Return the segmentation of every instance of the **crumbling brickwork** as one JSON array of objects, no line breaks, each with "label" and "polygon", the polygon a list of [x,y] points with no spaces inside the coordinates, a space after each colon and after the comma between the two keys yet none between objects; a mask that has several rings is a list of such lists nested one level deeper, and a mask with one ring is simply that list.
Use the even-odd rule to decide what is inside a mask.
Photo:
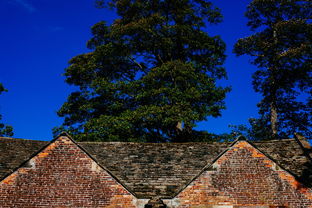
[{"label": "crumbling brickwork", "polygon": [[60,208],[73,207],[91,207],[120,208],[134,208],[135,197],[133,196],[109,174],[103,169],[70,139],[66,137],[61,137],[48,146],[26,164],[0,182],[0,208],[10,208],[15,207],[22,208],[45,207],[56,207]]},{"label": "crumbling brickwork", "polygon": [[290,207],[295,208],[303,208],[312,207],[312,194],[311,189],[304,187],[289,173],[281,169],[272,161],[267,157],[245,141],[239,141],[233,146],[214,163],[211,168],[205,171],[172,200],[166,201],[171,208],[215,208],[219,207],[226,208],[282,208]]}]

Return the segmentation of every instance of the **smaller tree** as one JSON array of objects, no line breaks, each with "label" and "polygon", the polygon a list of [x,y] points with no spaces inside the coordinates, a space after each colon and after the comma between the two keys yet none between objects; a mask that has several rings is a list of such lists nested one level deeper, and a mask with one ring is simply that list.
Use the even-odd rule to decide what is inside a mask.
[{"label": "smaller tree", "polygon": [[230,130],[231,128],[231,132],[232,133],[228,134],[235,138],[241,135],[245,137],[249,140],[255,140],[253,141],[264,140],[269,139],[271,135],[270,132],[270,125],[268,125],[265,119],[261,118],[249,118],[248,123],[249,121],[249,126],[244,124],[234,125],[229,125]]},{"label": "smaller tree", "polygon": [[299,96],[308,98],[311,93],[312,79],[311,75],[312,59],[312,0],[253,0],[248,7],[246,14],[248,21],[248,25],[255,33],[251,36],[239,39],[235,45],[234,52],[238,55],[248,55],[253,57],[252,63],[259,68],[253,75],[253,84],[255,91],[261,93],[263,98],[258,105],[259,109],[260,118],[252,121],[255,126],[261,125],[257,131],[269,130],[260,134],[265,134],[269,133],[270,138],[287,137],[296,132],[306,133],[307,129],[311,127],[311,106],[307,100],[302,99],[298,99]]},{"label": "smaller tree", "polygon": [[[13,136],[13,130],[12,126],[6,125],[2,123],[0,123],[0,136]],[[0,82],[0,94],[3,94],[1,93],[7,91]],[[0,121],[2,120],[2,116],[0,114]]]}]

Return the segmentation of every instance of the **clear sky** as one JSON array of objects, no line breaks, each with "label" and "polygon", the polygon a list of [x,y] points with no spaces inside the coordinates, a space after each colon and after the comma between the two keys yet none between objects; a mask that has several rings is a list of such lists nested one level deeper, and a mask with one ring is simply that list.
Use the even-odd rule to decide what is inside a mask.
[{"label": "clear sky", "polygon": [[[87,52],[86,43],[91,36],[90,27],[94,24],[102,20],[110,22],[116,17],[113,11],[105,9],[95,9],[93,0],[0,0],[0,47],[0,81],[10,91],[0,96],[0,113],[3,117],[3,122],[14,126],[14,137],[19,138],[46,140],[52,140],[52,128],[61,124],[63,119],[57,116],[56,112],[65,101],[69,93],[75,89],[66,84],[62,75],[70,59],[79,54]],[[230,132],[228,124],[246,124],[249,117],[257,117],[257,109],[256,105],[262,97],[253,91],[251,84],[251,76],[256,68],[249,63],[249,57],[237,57],[232,53],[233,45],[238,39],[252,34],[246,26],[247,19],[243,15],[250,0],[212,0],[221,9],[224,19],[223,23],[208,28],[208,32],[214,35],[219,34],[227,44],[227,59],[225,64],[228,74],[228,80],[224,80],[219,84],[232,86],[232,91],[227,95],[226,102],[227,109],[223,111],[222,117],[216,118],[208,118],[208,121],[199,123],[197,128],[206,130],[210,132],[219,133]]]}]

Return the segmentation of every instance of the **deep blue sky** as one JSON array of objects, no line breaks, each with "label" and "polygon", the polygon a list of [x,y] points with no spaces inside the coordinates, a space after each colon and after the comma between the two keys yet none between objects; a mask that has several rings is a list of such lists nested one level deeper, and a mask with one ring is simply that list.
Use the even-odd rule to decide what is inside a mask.
[{"label": "deep blue sky", "polygon": [[[1,49],[0,54],[0,81],[10,91],[0,96],[0,113],[3,117],[4,122],[13,126],[16,138],[48,140],[52,139],[51,129],[61,124],[63,119],[57,117],[56,112],[73,89],[65,83],[62,74],[68,65],[68,61],[74,56],[86,52],[86,42],[91,37],[90,27],[101,19],[110,22],[115,18],[113,11],[103,9],[95,9],[93,0],[0,0],[0,23],[1,27],[0,40]],[[225,20],[221,24],[208,28],[211,34],[220,34],[227,45],[227,60],[225,64],[228,74],[228,79],[221,84],[232,85],[232,90],[226,98],[227,109],[223,111],[223,116],[219,118],[208,118],[208,121],[199,123],[198,128],[217,133],[229,132],[228,124],[242,124],[247,123],[248,118],[257,116],[257,110],[256,105],[262,97],[253,91],[251,84],[251,75],[255,71],[255,67],[249,64],[249,57],[236,57],[232,52],[234,43],[240,38],[251,34],[246,25],[246,20],[244,13],[250,0],[225,0],[221,1],[213,0],[216,6],[220,7]]]}]

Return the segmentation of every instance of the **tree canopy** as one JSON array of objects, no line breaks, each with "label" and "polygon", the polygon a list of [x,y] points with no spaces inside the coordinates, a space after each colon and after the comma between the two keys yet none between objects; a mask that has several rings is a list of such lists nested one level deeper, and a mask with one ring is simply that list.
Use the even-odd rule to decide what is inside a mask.
[{"label": "tree canopy", "polygon": [[312,2],[308,0],[253,0],[248,7],[246,14],[248,21],[248,25],[255,33],[249,37],[243,38],[238,40],[233,51],[238,55],[248,55],[253,57],[252,63],[259,68],[253,75],[253,86],[256,92],[262,93],[263,98],[258,105],[259,109],[260,118],[251,120],[252,126],[255,127],[256,134],[263,136],[265,135],[271,138],[283,137],[287,137],[291,135],[295,132],[300,132],[305,135],[311,127],[311,93],[312,79],[311,75],[312,61]]},{"label": "tree canopy", "polygon": [[225,58],[225,44],[219,36],[210,36],[207,31],[207,25],[221,22],[222,16],[219,10],[206,0],[112,0],[108,2],[96,1],[99,7],[108,5],[117,12],[119,17],[110,25],[102,21],[92,27],[92,38],[86,43],[91,52],[76,56],[70,60],[70,64],[65,73],[67,83],[80,88],[71,94],[58,112],[59,116],[64,117],[64,122],[62,126],[54,129],[55,134],[66,129],[79,140],[128,141],[147,141],[151,142],[180,141],[188,140],[195,133],[193,129],[198,121],[206,120],[209,116],[216,117],[221,115],[221,110],[225,108],[224,99],[230,88],[217,86],[216,81],[226,77],[226,72],[223,66]]},{"label": "tree canopy", "polygon": [[[0,123],[0,136],[13,136],[13,128],[11,126],[3,124],[4,123]],[[3,92],[7,91],[1,83],[0,84],[0,96]],[[2,120],[2,116],[0,114],[0,121]]]}]

